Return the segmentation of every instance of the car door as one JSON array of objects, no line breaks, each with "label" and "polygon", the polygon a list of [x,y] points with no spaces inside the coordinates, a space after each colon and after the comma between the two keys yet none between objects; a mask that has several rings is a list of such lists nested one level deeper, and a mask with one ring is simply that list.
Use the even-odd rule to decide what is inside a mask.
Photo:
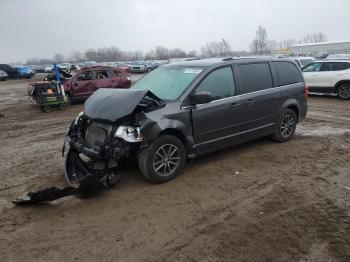
[{"label": "car door", "polygon": [[302,68],[303,75],[306,82],[309,88],[309,91],[312,92],[317,92],[317,91],[319,87],[319,72],[322,65],[322,63],[318,62],[314,63],[312,63]]},{"label": "car door", "polygon": [[225,146],[229,143],[233,143],[240,131],[241,119],[242,117],[240,99],[236,96],[236,88],[231,66],[226,66],[212,71],[201,81],[192,93],[205,92],[210,92],[212,98],[211,102],[203,104],[198,104],[194,106],[191,112],[192,116],[193,134],[196,146],[196,148],[202,152],[209,151],[220,147]]},{"label": "car door", "polygon": [[91,91],[94,92],[98,89],[101,88],[111,88],[115,86],[115,83],[112,82],[115,81],[111,78],[111,74],[106,70],[95,70],[96,78],[94,81]]},{"label": "car door", "polygon": [[129,88],[131,84],[131,79],[128,75],[124,70],[116,68],[118,69],[114,70],[113,71],[114,77],[113,75],[112,80],[116,88]]},{"label": "car door", "polygon": [[239,80],[239,84],[242,102],[242,132],[247,138],[255,135],[251,133],[256,133],[257,135],[270,132],[273,128],[275,120],[275,116],[278,106],[278,100],[280,96],[280,91],[276,88],[274,88],[270,66],[268,62],[255,62],[253,63],[246,63],[238,64],[237,67]]},{"label": "car door", "polygon": [[91,95],[92,91],[93,82],[95,79],[95,73],[96,72],[88,70],[90,71],[85,71],[78,73],[75,77],[72,82],[72,96],[75,98],[86,98]]},{"label": "car door", "polygon": [[321,66],[320,71],[317,73],[316,82],[317,87],[316,91],[319,92],[324,93],[333,92],[334,87],[335,83],[333,83],[335,75],[334,68],[334,63],[332,62],[323,62]]}]

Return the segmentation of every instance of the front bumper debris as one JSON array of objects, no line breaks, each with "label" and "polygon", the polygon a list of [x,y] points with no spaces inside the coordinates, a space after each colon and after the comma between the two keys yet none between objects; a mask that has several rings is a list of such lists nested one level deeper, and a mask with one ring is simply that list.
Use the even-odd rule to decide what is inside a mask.
[{"label": "front bumper debris", "polygon": [[52,201],[68,196],[74,195],[83,198],[93,197],[99,193],[102,190],[107,187],[110,187],[116,184],[120,181],[120,177],[116,176],[113,177],[109,176],[102,180],[99,179],[95,176],[88,176],[81,181],[78,188],[73,187],[69,186],[65,188],[61,189],[56,187],[51,187],[42,189],[36,192],[30,192],[21,197],[20,197],[13,201],[14,204],[22,206],[25,205],[33,205],[46,203]]}]

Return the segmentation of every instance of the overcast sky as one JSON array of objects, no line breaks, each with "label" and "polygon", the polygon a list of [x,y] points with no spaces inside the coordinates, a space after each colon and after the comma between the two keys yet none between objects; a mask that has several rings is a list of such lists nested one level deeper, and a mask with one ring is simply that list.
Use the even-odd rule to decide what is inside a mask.
[{"label": "overcast sky", "polygon": [[329,41],[350,40],[349,14],[350,6],[350,0],[192,0],[13,0],[0,0],[0,63],[5,62],[26,61],[27,58],[36,57],[52,58],[54,54],[59,53],[69,55],[74,51],[84,51],[89,48],[95,48],[115,46],[127,51],[146,51],[159,45],[171,48],[179,47],[188,51],[193,49],[198,50],[209,41],[225,39],[229,42],[234,50],[248,50],[258,25],[263,25],[267,30],[269,39],[281,40],[291,38],[300,39],[309,33],[324,31]]}]

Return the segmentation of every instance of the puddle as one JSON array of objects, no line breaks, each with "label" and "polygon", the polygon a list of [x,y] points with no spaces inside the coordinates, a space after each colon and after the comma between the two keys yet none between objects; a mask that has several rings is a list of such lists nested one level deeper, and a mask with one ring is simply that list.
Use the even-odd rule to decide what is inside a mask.
[{"label": "puddle", "polygon": [[350,129],[348,128],[340,128],[329,126],[318,126],[313,125],[311,126],[299,125],[296,130],[296,134],[304,136],[320,136],[339,135],[343,135],[347,133],[349,133],[350,135]]}]

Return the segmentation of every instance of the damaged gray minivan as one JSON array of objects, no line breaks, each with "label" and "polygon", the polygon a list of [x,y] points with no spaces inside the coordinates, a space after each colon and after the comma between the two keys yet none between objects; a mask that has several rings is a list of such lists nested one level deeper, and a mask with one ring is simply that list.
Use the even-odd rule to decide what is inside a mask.
[{"label": "damaged gray minivan", "polygon": [[65,173],[68,184],[78,183],[88,175],[93,174],[109,178],[115,173],[119,164],[130,158],[136,158],[141,172],[148,181],[159,183],[168,181],[176,177],[185,165],[186,158],[197,156],[264,136],[271,136],[275,141],[285,142],[293,136],[297,123],[305,118],[307,110],[307,87],[298,66],[291,60],[246,58],[193,60],[165,65],[147,74],[129,89],[99,89],[86,101],[84,110],[71,124],[65,140],[63,151],[65,158]]}]

